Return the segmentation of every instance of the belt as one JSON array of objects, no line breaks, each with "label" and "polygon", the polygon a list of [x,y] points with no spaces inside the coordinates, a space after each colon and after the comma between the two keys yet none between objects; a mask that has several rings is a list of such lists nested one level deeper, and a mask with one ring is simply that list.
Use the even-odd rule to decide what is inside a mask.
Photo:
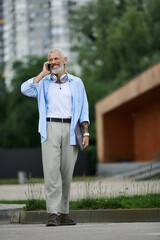
[{"label": "belt", "polygon": [[62,122],[63,124],[63,122],[67,123],[71,123],[71,118],[46,118],[47,121],[52,122]]}]

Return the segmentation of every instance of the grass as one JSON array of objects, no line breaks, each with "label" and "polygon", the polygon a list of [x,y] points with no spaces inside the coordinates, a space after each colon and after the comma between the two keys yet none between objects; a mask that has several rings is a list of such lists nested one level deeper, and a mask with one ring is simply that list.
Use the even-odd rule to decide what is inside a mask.
[{"label": "grass", "polygon": [[119,196],[114,198],[110,198],[106,199],[107,198],[97,199],[83,199],[77,202],[73,201],[70,202],[70,209],[76,210],[81,209],[127,209],[146,208],[160,208],[160,194],[150,194],[146,195],[126,196]]},{"label": "grass", "polygon": [[16,178],[11,178],[7,179],[0,179],[0,184],[18,184],[18,179]]},{"label": "grass", "polygon": [[[127,209],[148,208],[160,208],[160,194],[149,194],[145,195],[125,196],[120,196],[112,198],[89,199],[84,199],[77,201],[70,201],[70,210],[95,209],[93,210],[100,209]],[[17,203],[26,204],[26,207],[23,209],[27,211],[40,210],[46,210],[46,204],[45,200],[31,199],[30,200],[20,201],[0,201],[0,203],[7,204],[12,203]]]},{"label": "grass", "polygon": [[[75,176],[77,177],[73,177],[72,181],[86,181],[97,180],[102,179],[102,177],[92,176]],[[7,179],[0,179],[0,185],[5,184],[19,184],[18,179],[19,178],[9,178]],[[34,179],[34,183],[44,183],[44,178],[32,178]],[[27,182],[30,182],[30,177],[28,177]]]},{"label": "grass", "polygon": [[[5,184],[19,184],[19,182],[18,178],[9,178],[7,179],[0,179],[0,185]],[[34,178],[34,183],[44,183],[44,179],[42,178]],[[27,181],[28,184],[30,182],[30,178],[28,178]]]},{"label": "grass", "polygon": [[[134,194],[129,191],[129,185],[125,185],[119,189],[119,196],[114,195],[115,189],[111,187],[109,190],[112,194],[111,196],[105,196],[108,189],[102,185],[102,178],[96,177],[97,176],[89,177],[84,176],[82,177],[74,177],[72,181],[80,181],[76,183],[77,191],[85,191],[85,193],[81,200],[70,201],[70,210],[91,209],[126,209],[149,208],[160,208],[160,195],[159,190],[157,194],[158,182],[155,183],[150,186],[150,181],[146,185],[142,183],[138,188],[137,182],[133,182],[131,188],[137,188],[137,192]],[[30,175],[27,181],[28,183],[28,189],[25,193],[27,197],[27,200],[5,201],[0,201],[1,204],[25,204],[24,210],[28,211],[37,210],[46,210],[46,203],[44,199],[43,192],[44,194],[44,189],[43,178],[32,178]],[[18,179],[0,179],[0,184],[14,184],[18,183]],[[97,196],[93,194],[95,190],[98,193]],[[93,180],[100,180],[98,183]],[[145,189],[145,193],[142,192],[143,188]],[[139,195],[140,192],[146,195]],[[84,184],[80,182],[81,181],[85,181]],[[130,196],[130,192],[133,195]]]}]

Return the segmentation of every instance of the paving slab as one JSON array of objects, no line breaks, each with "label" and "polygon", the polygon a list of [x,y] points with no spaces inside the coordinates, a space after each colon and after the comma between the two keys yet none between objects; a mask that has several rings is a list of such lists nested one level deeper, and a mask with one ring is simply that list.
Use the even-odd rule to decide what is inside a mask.
[{"label": "paving slab", "polygon": [[11,216],[14,215],[12,214],[17,215],[18,219],[17,221],[19,221],[19,217],[20,211],[22,211],[24,206],[26,205],[24,204],[0,204],[0,221],[1,225],[3,223],[10,223],[11,219]]},{"label": "paving slab", "polygon": [[148,240],[160,240],[160,223],[84,223],[79,223],[79,224],[72,226],[47,227],[43,224],[25,224],[27,225],[21,224],[10,224],[0,225],[0,239],[5,240],[42,240],[47,239],[70,240],[83,240],[81,239],[90,240]]}]

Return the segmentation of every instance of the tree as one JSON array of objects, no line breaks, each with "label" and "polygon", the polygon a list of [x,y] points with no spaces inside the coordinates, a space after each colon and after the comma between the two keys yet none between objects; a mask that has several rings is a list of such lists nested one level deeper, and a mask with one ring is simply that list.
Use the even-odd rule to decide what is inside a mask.
[{"label": "tree", "polygon": [[4,121],[5,117],[5,107],[7,100],[7,90],[5,82],[4,73],[4,67],[5,65],[4,64],[0,66],[0,110],[1,108],[0,115],[0,122]]},{"label": "tree", "polygon": [[6,108],[8,100],[8,93],[5,82],[4,73],[4,69],[5,65],[4,64],[0,66],[0,110],[1,108],[0,115],[0,132],[1,136],[0,141],[2,141],[2,137],[3,139],[5,129],[4,128],[4,124],[6,120],[7,116],[6,115]]},{"label": "tree", "polygon": [[0,116],[0,123],[1,121],[0,130],[0,136],[1,134],[0,143],[0,148],[12,148],[31,147],[35,147],[40,146],[40,136],[37,131],[38,125],[38,112],[37,103],[36,99],[26,97],[21,93],[20,88],[22,83],[32,77],[38,75],[42,68],[43,64],[46,59],[43,57],[28,56],[22,61],[17,60],[13,64],[14,77],[11,82],[11,91],[6,93],[6,88],[3,89],[3,94],[7,100],[1,109],[3,109],[4,115],[6,117]]},{"label": "tree", "polygon": [[160,60],[160,16],[159,12],[160,6],[160,0],[121,0],[117,1],[113,0],[98,0],[96,1],[90,1],[87,5],[83,6],[79,9],[75,9],[70,22],[72,32],[71,36],[74,44],[73,50],[77,52],[78,58],[78,62],[81,67],[81,76],[85,83],[89,101],[91,126],[90,125],[91,138],[95,138],[95,114],[94,107],[96,102],[101,98],[110,93],[128,81],[136,75]]}]

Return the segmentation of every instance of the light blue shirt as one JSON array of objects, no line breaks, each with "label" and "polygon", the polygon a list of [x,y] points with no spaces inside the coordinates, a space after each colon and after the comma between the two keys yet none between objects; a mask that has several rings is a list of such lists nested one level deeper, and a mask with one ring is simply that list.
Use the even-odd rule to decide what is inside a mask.
[{"label": "light blue shirt", "polygon": [[[81,123],[85,121],[89,122],[89,117],[88,102],[84,85],[81,79],[70,74],[68,74],[68,80],[71,92],[72,98],[72,107],[73,111],[72,112],[71,124],[70,133],[70,145],[74,145],[78,144],[77,141],[74,131],[76,125],[78,121]],[[25,95],[29,97],[33,97],[37,98],[38,102],[39,118],[39,122],[38,131],[41,135],[41,142],[43,142],[47,140],[46,114],[47,110],[47,92],[50,82],[50,81],[54,81],[51,75],[46,75],[42,80],[35,84],[33,82],[34,78],[32,78],[28,80],[21,85],[21,92]]]}]

